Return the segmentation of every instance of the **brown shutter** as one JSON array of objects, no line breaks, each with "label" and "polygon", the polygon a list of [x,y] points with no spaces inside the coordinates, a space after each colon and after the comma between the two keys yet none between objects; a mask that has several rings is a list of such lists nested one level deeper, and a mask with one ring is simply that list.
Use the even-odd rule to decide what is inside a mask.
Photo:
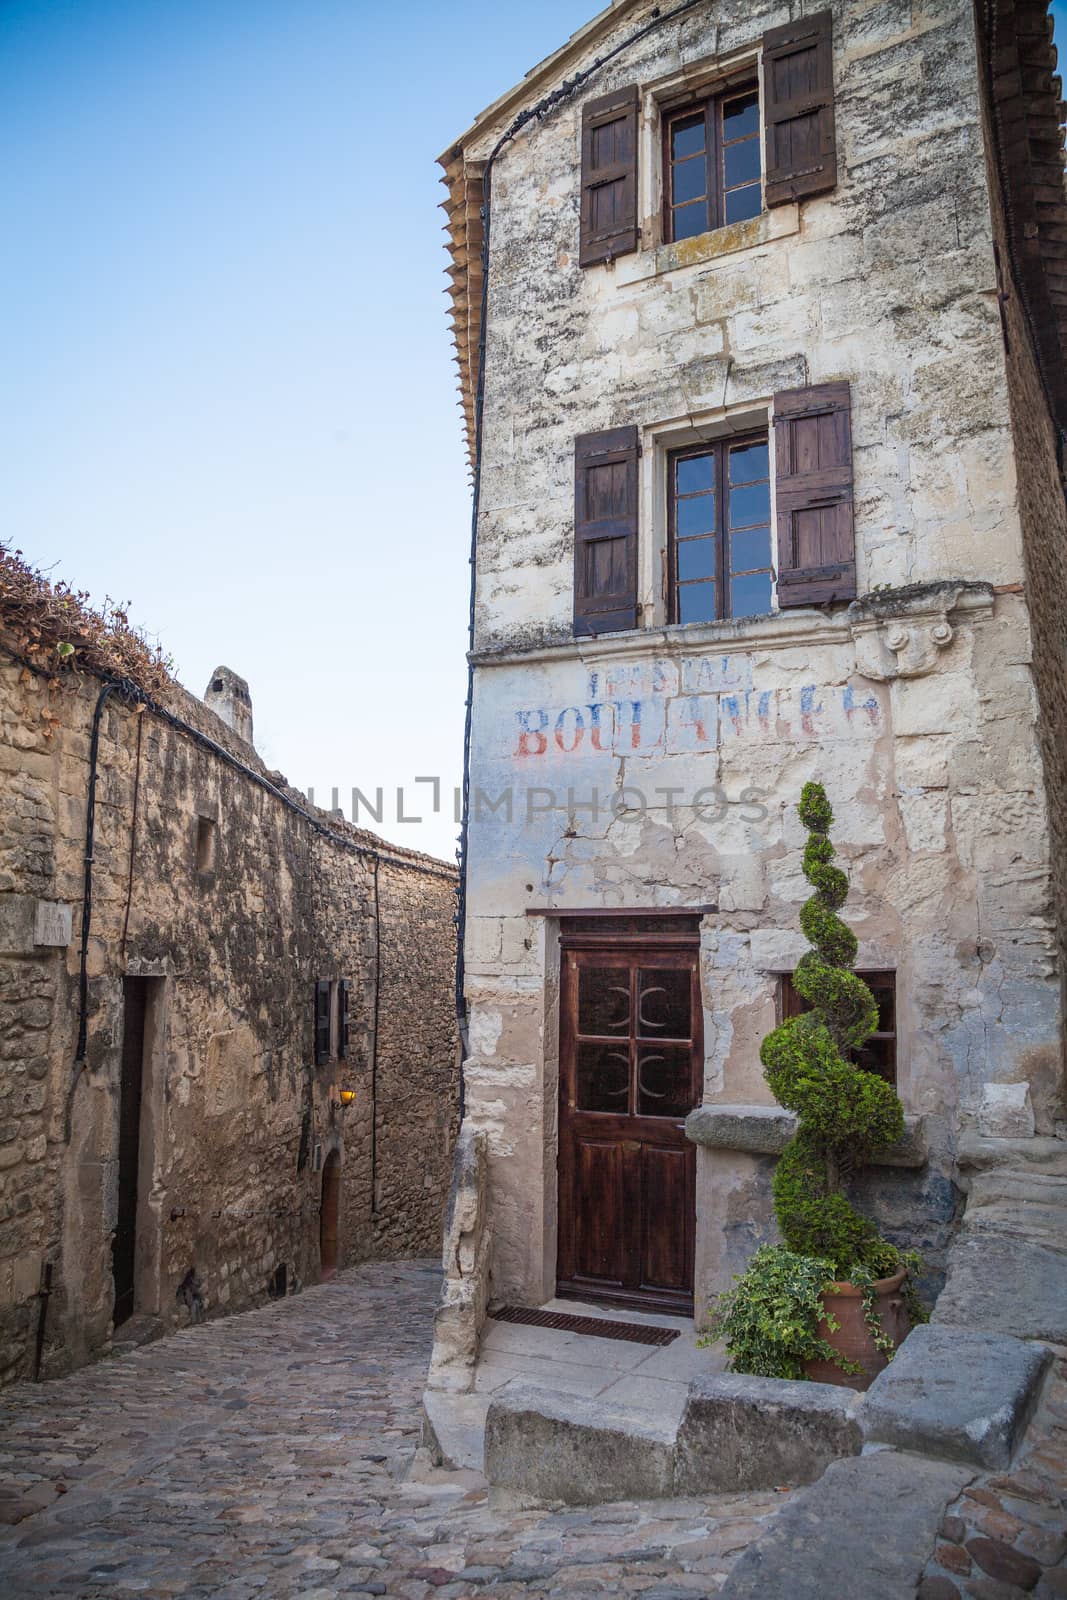
[{"label": "brown shutter", "polygon": [[638,245],[637,204],[637,149],[638,89],[634,85],[587,102],[583,109],[580,240],[579,263],[584,267],[635,251]]},{"label": "brown shutter", "polygon": [[349,1050],[349,1021],[350,999],[350,981],[341,979],[339,983],[338,1050],[338,1058],[343,1060],[347,1058]]},{"label": "brown shutter", "polygon": [[330,980],[320,979],[315,982],[315,1060],[317,1065],[323,1065],[330,1061]]},{"label": "brown shutter", "polygon": [[831,14],[828,10],[767,31],[763,37],[763,55],[766,153],[765,166],[765,200],[768,208],[825,192],[836,186],[837,172],[834,109]]},{"label": "brown shutter", "polygon": [[774,399],[775,455],[775,489],[778,544],[778,598],[780,607],[814,605],[855,598],[856,592],[849,384],[841,382],[778,393]]},{"label": "brown shutter", "polygon": [[576,437],[575,450],[574,635],[589,635],[637,627],[638,435],[636,425]]}]

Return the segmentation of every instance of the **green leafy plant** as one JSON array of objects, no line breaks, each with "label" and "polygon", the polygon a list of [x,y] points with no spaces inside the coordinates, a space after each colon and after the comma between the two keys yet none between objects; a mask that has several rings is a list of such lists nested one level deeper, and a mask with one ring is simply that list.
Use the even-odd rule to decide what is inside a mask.
[{"label": "green leafy plant", "polygon": [[773,1182],[775,1211],[781,1233],[790,1251],[830,1262],[839,1280],[855,1267],[882,1266],[897,1253],[879,1234],[873,1223],[853,1208],[842,1189],[852,1171],[903,1136],[903,1105],[886,1080],[855,1065],[852,1056],[877,1028],[878,1008],[869,987],[851,970],[857,953],[857,938],[837,914],[848,894],[848,876],[832,862],[836,853],[828,835],[834,817],[822,785],[807,783],[797,811],[809,832],[802,869],[815,891],[800,910],[801,927],[812,947],[799,961],[792,981],[812,1009],[784,1022],[765,1037],[760,1052],[766,1078],[778,1102],[798,1115],[798,1131],[779,1159]]},{"label": "green leafy plant", "polygon": [[837,914],[848,895],[848,877],[834,862],[835,851],[828,835],[834,818],[822,785],[807,783],[797,810],[809,832],[802,867],[814,891],[800,912],[801,926],[812,948],[799,961],[792,981],[812,1009],[783,1023],[764,1038],[760,1053],[766,1079],[778,1102],[798,1116],[797,1133],[780,1156],[773,1182],[775,1213],[785,1245],[761,1247],[733,1289],[718,1298],[709,1339],[724,1338],[732,1369],[756,1375],[801,1378],[807,1360],[828,1359],[847,1373],[859,1372],[818,1333],[821,1320],[831,1333],[839,1327],[825,1312],[823,1296],[843,1280],[862,1290],[865,1319],[876,1347],[891,1360],[895,1346],[878,1321],[875,1282],[907,1270],[904,1300],[913,1323],[928,1319],[909,1278],[922,1267],[917,1253],[896,1248],[848,1201],[843,1188],[853,1172],[903,1136],[903,1107],[894,1089],[884,1079],[857,1066],[853,1058],[877,1028],[878,1008],[870,989],[852,970],[857,951],[857,938]]}]

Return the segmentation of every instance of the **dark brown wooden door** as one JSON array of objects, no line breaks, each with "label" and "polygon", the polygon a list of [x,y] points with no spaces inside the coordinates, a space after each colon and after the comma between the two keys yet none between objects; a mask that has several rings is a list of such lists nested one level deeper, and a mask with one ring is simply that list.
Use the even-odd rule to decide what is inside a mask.
[{"label": "dark brown wooden door", "polygon": [[115,1232],[112,1240],[113,1274],[115,1296],[113,1322],[116,1327],[128,1320],[134,1311],[135,1282],[136,1232],[139,1177],[140,1132],[147,991],[147,979],[127,978],[124,982],[124,1010],[119,1105],[117,1211]]},{"label": "dark brown wooden door", "polygon": [[614,950],[602,947],[564,950],[561,1013],[558,1293],[684,1313],[692,1313],[695,1218],[695,1147],[684,1136],[684,1118],[700,1099],[703,1053],[697,950],[643,948]]}]

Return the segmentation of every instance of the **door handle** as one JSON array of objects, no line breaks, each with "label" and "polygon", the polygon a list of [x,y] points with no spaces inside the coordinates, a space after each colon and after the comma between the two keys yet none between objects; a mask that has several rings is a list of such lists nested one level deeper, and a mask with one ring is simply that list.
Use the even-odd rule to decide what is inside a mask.
[{"label": "door handle", "polygon": [[635,1153],[640,1151],[641,1147],[640,1141],[628,1140],[621,1141],[621,1149],[628,1153]]}]

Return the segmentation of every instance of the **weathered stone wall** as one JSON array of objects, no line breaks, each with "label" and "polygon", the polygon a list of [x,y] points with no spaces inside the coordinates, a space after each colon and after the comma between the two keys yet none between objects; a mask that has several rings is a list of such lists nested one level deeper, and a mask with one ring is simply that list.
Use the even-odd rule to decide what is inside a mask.
[{"label": "weathered stone wall", "polygon": [[[539,1300],[554,1292],[557,947],[552,919],[527,917],[528,907],[717,905],[702,921],[707,1102],[766,1103],[757,1046],[776,1020],[778,980],[804,949],[797,916],[806,894],[796,802],[807,778],[824,782],[838,818],[835,839],[854,886],[846,912],[860,939],[859,966],[897,970],[900,1091],[907,1111],[926,1117],[929,1168],[871,1178],[868,1194],[892,1238],[926,1247],[936,1271],[959,1209],[952,1162],[960,1128],[976,1117],[986,1082],[1029,1082],[1040,1128],[1055,1121],[1061,1021],[1048,835],[1018,489],[984,160],[973,13],[965,0],[833,5],[839,183],[832,193],[679,246],[657,244],[656,103],[706,62],[755,60],[763,29],[790,19],[790,6],[726,0],[655,31],[596,75],[584,95],[640,83],[643,249],[609,266],[577,267],[581,94],[522,131],[494,167],[477,608],[472,828],[466,963],[471,1016],[470,1115],[490,1136],[495,1295]],[[866,603],[681,629],[666,627],[659,564],[664,538],[663,452],[717,428],[765,422],[775,390],[843,378],[851,384],[858,582]],[[574,435],[627,422],[641,429],[641,630],[571,643]],[[772,1228],[766,1157],[701,1149],[698,1155],[697,1304],[728,1281]],[[568,75],[637,29],[648,13],[635,7],[564,66]],[[467,159],[483,158],[518,107],[512,103],[468,137]],[[722,799],[697,810],[695,791],[717,787]]]},{"label": "weathered stone wall", "polygon": [[[1033,640],[1033,668],[1040,712],[1039,725],[1052,849],[1054,903],[1058,908],[1060,973],[1067,972],[1067,500],[1059,460],[1057,433],[1040,373],[1020,292],[1012,271],[1013,255],[1005,219],[1005,198],[990,138],[991,107],[984,103],[987,165],[993,228],[1001,269],[1003,327],[1011,423],[1017,467],[1018,514],[1021,527],[1027,603]],[[1052,1109],[1055,1119],[1067,1119],[1067,1084],[1062,1076],[1063,1057],[1059,1079],[1043,1085],[1042,1098]]]},{"label": "weathered stone wall", "polygon": [[[88,1053],[77,1073],[78,965],[90,729],[100,684],[91,678],[49,682],[0,657],[0,762],[8,818],[0,858],[0,1376],[26,1375],[31,1358],[41,1263],[54,1264],[43,1370],[66,1370],[109,1348],[113,1300],[110,1238],[117,1207],[117,1135],[125,975],[151,978],[142,1115],[135,1312],[166,1328],[192,1314],[177,1294],[188,1278],[206,1316],[262,1302],[277,1269],[284,1266],[289,1291],[319,1278],[320,1161],[341,1154],[340,1263],[427,1251],[439,1238],[457,1099],[452,999],[454,872],[444,864],[390,846],[317,812],[319,831],[278,797],[151,712],[110,700],[101,721],[89,963]],[[351,983],[349,1056],[315,1066],[314,982],[322,977]],[[256,755],[196,699],[174,688],[168,708],[265,777]],[[55,948],[37,943],[25,921],[37,899],[73,910],[73,938]],[[215,822],[214,866],[197,870],[198,816]],[[378,1204],[371,1200],[372,1111],[377,1128]]]}]

